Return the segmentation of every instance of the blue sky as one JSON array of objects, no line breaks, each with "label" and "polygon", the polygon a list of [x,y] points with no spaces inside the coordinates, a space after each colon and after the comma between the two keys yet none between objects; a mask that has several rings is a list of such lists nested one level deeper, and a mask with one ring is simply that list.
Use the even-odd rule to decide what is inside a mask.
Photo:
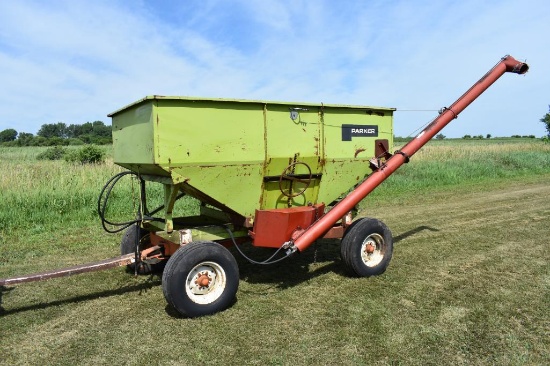
[{"label": "blue sky", "polygon": [[80,124],[98,119],[110,124],[107,114],[148,94],[334,103],[395,107],[395,135],[408,136],[435,117],[439,108],[448,106],[506,54],[528,62],[532,70],[524,76],[506,74],[443,131],[446,136],[480,135],[509,136],[514,134],[543,136],[546,130],[539,120],[548,110],[550,101],[550,4],[547,0],[453,1],[268,0],[136,1],[95,0],[96,1],[0,1],[0,131],[11,127],[20,132],[36,133],[42,124],[60,122]]}]

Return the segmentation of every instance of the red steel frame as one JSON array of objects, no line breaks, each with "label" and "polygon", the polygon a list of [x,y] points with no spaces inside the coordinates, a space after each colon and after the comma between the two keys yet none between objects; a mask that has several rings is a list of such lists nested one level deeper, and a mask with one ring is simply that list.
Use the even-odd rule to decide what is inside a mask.
[{"label": "red steel frame", "polygon": [[297,238],[287,244],[292,251],[302,251],[309,247],[312,243],[323,236],[333,225],[350,211],[398,168],[405,163],[423,146],[446,126],[452,120],[458,117],[461,112],[498,79],[506,72],[525,74],[529,68],[527,64],[519,61],[507,55],[455,102],[448,108],[444,108],[436,118],[421,132],[412,140],[385,162],[381,167],[376,170],[352,192],[308,228],[302,231]]}]

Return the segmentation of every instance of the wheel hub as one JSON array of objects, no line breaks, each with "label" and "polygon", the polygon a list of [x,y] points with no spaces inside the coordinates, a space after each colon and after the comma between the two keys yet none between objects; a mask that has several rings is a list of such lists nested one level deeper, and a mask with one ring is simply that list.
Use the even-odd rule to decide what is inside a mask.
[{"label": "wheel hub", "polygon": [[374,252],[376,248],[372,243],[368,243],[365,248],[365,251],[368,255],[369,254],[375,253]]},{"label": "wheel hub", "polygon": [[226,277],[224,269],[216,262],[206,261],[208,262],[201,262],[191,269],[187,276],[185,287],[185,290],[190,299],[197,304],[207,304],[216,300],[223,292],[226,285]]},{"label": "wheel hub", "polygon": [[377,233],[373,233],[366,238],[362,245],[361,250],[361,258],[363,262],[366,266],[371,267],[378,265],[382,261],[384,254],[384,240],[382,236]]},{"label": "wheel hub", "polygon": [[199,286],[201,289],[205,288],[209,286],[211,281],[211,278],[209,277],[207,272],[202,272],[204,273],[199,274],[198,278],[195,280],[195,284]]}]

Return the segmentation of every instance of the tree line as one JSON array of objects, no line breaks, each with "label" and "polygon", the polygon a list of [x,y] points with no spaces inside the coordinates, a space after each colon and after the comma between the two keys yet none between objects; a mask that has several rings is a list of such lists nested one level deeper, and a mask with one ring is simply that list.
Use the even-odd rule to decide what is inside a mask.
[{"label": "tree line", "polygon": [[[54,146],[71,145],[94,144],[102,145],[112,143],[111,125],[106,125],[101,121],[95,121],[85,123],[80,125],[74,124],[67,125],[62,122],[42,125],[36,136],[31,133],[22,132],[18,133],[15,129],[7,129],[0,132],[0,144],[4,146]],[[544,139],[547,140],[550,138],[550,104],[549,111],[539,120],[544,124],[548,134]],[[464,134],[463,139],[484,139],[483,135],[473,136]],[[513,135],[510,137],[521,138],[535,138],[534,135],[523,136],[517,135]],[[395,141],[406,141],[410,139],[396,136]],[[447,137],[442,134],[438,134],[435,138],[441,140]],[[490,139],[492,134],[487,134],[485,138]]]},{"label": "tree line", "polygon": [[62,122],[51,124],[43,124],[35,136],[31,133],[22,132],[18,132],[14,129],[7,129],[0,132],[0,143],[4,146],[53,146],[95,144],[101,145],[112,143],[111,125],[105,125],[102,121],[96,121],[92,122],[87,122],[83,124],[73,124],[67,125]]},{"label": "tree line", "polygon": [[[486,136],[480,135],[471,135],[467,134],[459,138],[467,140],[472,139],[496,139],[521,138],[526,138],[535,139],[538,138],[534,135],[515,135],[498,137],[494,137],[490,134],[484,135]],[[405,137],[395,136],[394,139],[395,142],[407,142],[413,139],[413,137]],[[442,140],[447,139],[447,135],[439,134],[434,137],[437,140]],[[458,138],[452,138],[455,139],[460,139]]]}]

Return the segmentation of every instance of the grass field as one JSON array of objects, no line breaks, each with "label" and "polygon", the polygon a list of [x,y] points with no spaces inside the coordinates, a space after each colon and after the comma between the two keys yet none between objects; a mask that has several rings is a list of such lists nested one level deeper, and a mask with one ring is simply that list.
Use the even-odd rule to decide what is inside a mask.
[{"label": "grass field", "polygon": [[[134,277],[119,269],[3,288],[0,293],[0,364],[152,364],[175,365],[217,364],[304,364],[321,365],[346,364],[455,364],[550,365],[550,250],[548,245],[550,208],[550,145],[535,141],[450,141],[433,141],[360,205],[360,215],[381,218],[393,232],[395,243],[394,257],[386,273],[375,278],[350,278],[343,269],[337,241],[321,241],[303,253],[272,267],[257,267],[238,258],[241,282],[235,305],[220,314],[196,319],[180,318],[164,301],[159,276]],[[97,195],[104,182],[120,169],[110,163],[97,167],[67,165],[63,162],[39,162],[34,159],[39,149],[0,148],[0,278],[88,262],[118,255],[120,236],[103,233],[95,213]]]}]

